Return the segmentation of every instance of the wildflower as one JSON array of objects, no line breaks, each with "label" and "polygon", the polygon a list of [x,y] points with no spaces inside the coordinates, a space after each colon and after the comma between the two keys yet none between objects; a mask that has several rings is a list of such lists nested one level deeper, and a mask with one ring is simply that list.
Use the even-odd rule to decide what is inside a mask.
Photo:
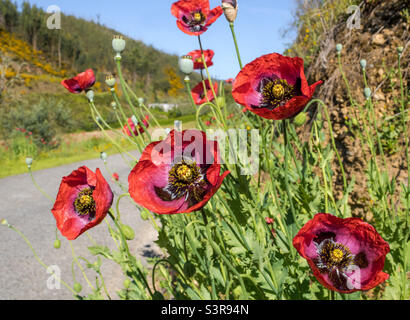
[{"label": "wildflower", "polygon": [[75,77],[70,79],[64,80],[61,83],[66,89],[72,93],[81,93],[82,91],[86,91],[92,87],[95,83],[96,79],[94,73],[92,69],[89,69],[84,72],[79,74]]},{"label": "wildflower", "polygon": [[88,168],[84,166],[73,172],[68,176],[63,178],[57,196],[54,206],[51,210],[57,222],[57,227],[63,236],[70,240],[74,240],[87,230],[101,223],[107,214],[112,204],[113,198],[113,194],[108,184],[98,168],[95,173]]},{"label": "wildflower", "polygon": [[180,57],[179,61],[178,66],[179,64],[179,68],[184,74],[189,75],[193,72],[194,68],[194,64],[192,56],[188,55],[187,55]]},{"label": "wildflower", "polygon": [[[201,69],[205,69],[205,65],[202,59],[202,54],[201,50],[194,50],[196,51],[192,51],[187,55],[191,56],[194,63],[194,69],[196,70]],[[203,52],[205,59],[205,61],[207,68],[213,65],[212,58],[213,60],[214,55],[214,51],[212,50],[204,50]]]},{"label": "wildflower", "polygon": [[222,15],[223,11],[221,7],[219,6],[211,10],[210,11],[210,7],[209,0],[181,0],[172,4],[171,11],[172,15],[177,18],[177,25],[180,30],[189,35],[197,36],[202,34],[207,31],[208,27],[212,24]]},{"label": "wildflower", "polygon": [[237,0],[222,0],[222,8],[226,18],[228,22],[232,23],[236,20],[238,9],[238,4]]},{"label": "wildflower", "polygon": [[129,193],[136,203],[157,214],[167,214],[190,213],[201,209],[219,189],[224,179],[230,172],[226,172],[220,175],[221,170],[218,145],[217,141],[208,141],[205,132],[195,130],[177,131],[173,129],[164,141],[155,142],[146,147],[138,163],[129,175]]},{"label": "wildflower", "polygon": [[119,181],[119,174],[117,173],[113,173],[112,177],[114,181]]},{"label": "wildflower", "polygon": [[322,80],[309,87],[304,74],[304,60],[298,57],[293,58],[284,56],[276,53],[272,53],[261,57],[246,65],[238,75],[234,82],[232,94],[237,103],[243,105],[250,111],[264,118],[269,119],[279,120],[291,118],[301,112],[308,102],[312,99],[316,86],[322,84]]},{"label": "wildflower", "polygon": [[293,240],[293,244],[301,256],[307,260],[317,280],[328,289],[343,293],[349,293],[370,290],[388,279],[389,275],[383,272],[385,258],[390,249],[388,244],[381,237],[373,227],[358,218],[341,219],[329,214],[319,213],[302,228]]},{"label": "wildflower", "polygon": [[[214,100],[214,96],[208,79],[206,80],[205,81],[205,86],[207,91],[205,96],[204,88],[204,84],[201,82],[196,85],[192,90],[191,93],[193,98],[196,105],[200,105],[206,102]],[[217,92],[218,86],[217,82],[213,83],[214,88],[214,92]]]},{"label": "wildflower", "polygon": [[130,137],[137,136],[145,132],[145,129],[149,127],[149,116],[146,116],[144,120],[142,122],[142,126],[138,121],[134,115],[133,117],[129,118],[128,121],[128,125],[125,125],[122,131]]}]

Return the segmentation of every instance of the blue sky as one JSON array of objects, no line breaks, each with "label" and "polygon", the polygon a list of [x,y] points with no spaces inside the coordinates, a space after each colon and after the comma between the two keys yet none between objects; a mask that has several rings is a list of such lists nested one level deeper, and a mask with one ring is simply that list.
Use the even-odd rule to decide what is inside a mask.
[{"label": "blue sky", "polygon": [[[39,0],[29,0],[30,4],[35,4],[44,9],[51,5],[56,5],[60,7],[63,13],[77,16],[89,20],[97,21],[130,37],[172,54],[182,55],[199,48],[197,37],[190,36],[185,34],[176,27],[176,19],[170,14],[170,7],[175,0]],[[287,43],[291,43],[295,36],[294,32],[286,38],[282,38],[282,33],[291,23],[295,4],[293,0],[239,0],[239,11],[235,26],[243,63],[245,64],[264,54],[275,52],[283,53]],[[234,78],[239,70],[229,25],[224,16],[220,17],[201,38],[205,49],[211,49],[215,51],[214,66],[210,69],[212,76],[221,79]],[[221,4],[221,0],[210,0],[211,8]],[[23,4],[24,0],[17,0],[17,4]],[[64,19],[61,26],[64,28]]]}]

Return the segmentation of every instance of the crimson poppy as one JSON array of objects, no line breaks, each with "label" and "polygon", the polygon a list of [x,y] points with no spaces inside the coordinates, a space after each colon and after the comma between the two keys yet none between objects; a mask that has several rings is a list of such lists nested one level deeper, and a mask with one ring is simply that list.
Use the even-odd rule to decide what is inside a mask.
[{"label": "crimson poppy", "polygon": [[86,231],[102,222],[111,206],[113,201],[113,194],[108,184],[98,168],[95,173],[85,166],[83,166],[62,179],[55,203],[51,210],[57,222],[57,227],[63,236],[70,240],[74,240]]},{"label": "crimson poppy", "polygon": [[[188,56],[191,56],[194,63],[194,69],[205,69],[205,66],[202,59],[202,54],[201,50],[196,50],[189,53],[188,52]],[[212,58],[213,60],[214,55],[214,51],[212,50],[204,50],[203,52],[205,59],[205,61],[207,68],[213,65]]]},{"label": "crimson poppy", "polygon": [[372,226],[358,218],[341,219],[329,214],[319,213],[299,231],[292,243],[301,256],[306,259],[318,281],[328,289],[342,293],[349,293],[370,290],[388,279],[389,275],[383,272],[385,258],[390,250],[389,246]]},{"label": "crimson poppy", "polygon": [[220,187],[224,179],[230,172],[220,174],[221,168],[217,141],[208,141],[205,132],[194,130],[187,130],[183,132],[172,130],[165,140],[152,143],[145,148],[139,161],[129,176],[129,193],[136,203],[157,214],[169,214],[188,213],[200,210],[207,203]]},{"label": "crimson poppy", "polygon": [[277,120],[288,119],[293,117],[303,110],[303,109],[312,98],[316,87],[322,83],[322,80],[309,87],[304,74],[304,63],[303,59],[296,57],[294,58],[286,57],[276,53],[272,53],[258,58],[244,67],[237,76],[234,82],[232,95],[237,103],[245,106],[250,111],[264,118]]},{"label": "crimson poppy", "polygon": [[92,69],[89,69],[79,74],[75,77],[70,79],[63,80],[61,83],[66,89],[72,93],[80,93],[89,89],[95,84],[96,79],[94,73]]},{"label": "crimson poppy", "polygon": [[[209,80],[205,80],[205,86],[207,91],[205,96],[204,86],[203,82],[198,83],[192,90],[191,93],[194,101],[196,105],[200,105],[206,102],[214,100],[215,97],[211,88]],[[218,89],[218,85],[216,81],[213,85],[214,89],[215,94],[216,93]]]},{"label": "crimson poppy", "polygon": [[[142,126],[138,121],[134,115],[133,117],[129,118],[128,121],[128,125],[125,125],[122,131],[130,137],[137,136],[145,132],[145,129],[149,127],[149,116],[146,116],[144,120],[142,122]],[[130,127],[131,129],[133,131],[130,131]]]},{"label": "crimson poppy", "polygon": [[223,11],[220,5],[211,10],[210,7],[209,0],[181,0],[172,4],[171,11],[172,15],[177,18],[177,25],[180,30],[189,35],[199,36],[200,35],[207,31],[208,27],[212,24],[222,15]]}]

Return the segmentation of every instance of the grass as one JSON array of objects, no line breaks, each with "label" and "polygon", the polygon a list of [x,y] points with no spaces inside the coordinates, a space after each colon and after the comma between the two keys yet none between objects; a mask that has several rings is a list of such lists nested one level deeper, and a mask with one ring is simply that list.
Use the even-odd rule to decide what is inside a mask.
[{"label": "grass", "polygon": [[[119,152],[113,143],[100,132],[96,133],[87,133],[67,134],[62,137],[62,142],[58,148],[51,150],[42,150],[37,147],[27,139],[23,138],[17,138],[12,141],[9,147],[0,144],[0,160],[3,166],[0,166],[0,179],[10,176],[27,173],[26,157],[30,157],[34,159],[32,170],[36,171],[55,167],[82,161],[98,158],[101,152],[105,152],[108,154],[115,154]],[[128,151],[135,149],[125,138],[110,133],[116,143]],[[189,129],[196,127],[195,121],[189,121],[191,116],[184,116],[178,119],[183,122],[184,129]],[[170,119],[159,123],[165,128],[172,126],[174,120]]]}]

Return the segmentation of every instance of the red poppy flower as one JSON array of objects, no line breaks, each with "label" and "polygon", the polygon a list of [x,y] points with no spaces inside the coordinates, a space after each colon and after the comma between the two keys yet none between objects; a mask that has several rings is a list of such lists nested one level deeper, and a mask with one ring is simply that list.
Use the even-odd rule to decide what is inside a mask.
[{"label": "red poppy flower", "polygon": [[268,225],[270,225],[274,223],[274,219],[269,217],[266,217],[265,220]]},{"label": "red poppy flower", "polygon": [[[202,54],[201,50],[194,50],[196,51],[192,51],[187,55],[192,57],[194,64],[194,69],[205,69],[205,66],[202,59]],[[213,65],[212,58],[213,60],[214,55],[214,51],[212,50],[204,50],[203,53],[205,57],[205,60],[207,68],[208,68]]]},{"label": "red poppy flower", "polygon": [[315,276],[322,285],[329,289],[342,293],[349,293],[370,290],[388,279],[389,275],[383,272],[385,258],[390,249],[388,243],[384,241],[372,226],[358,218],[341,219],[329,214],[319,213],[302,228],[293,240],[293,244],[301,256],[307,260]]},{"label": "red poppy flower", "polygon": [[291,118],[301,112],[308,102],[312,99],[316,86],[322,84],[322,80],[309,87],[304,74],[304,63],[303,59],[286,57],[276,53],[261,56],[244,67],[237,76],[234,82],[232,94],[236,102],[244,106],[252,112],[264,118],[269,119],[279,120]]},{"label": "red poppy flower", "polygon": [[211,121],[207,121],[206,120],[205,125],[209,127],[209,125],[210,127],[212,123],[211,122]]},{"label": "red poppy flower", "polygon": [[197,130],[188,130],[181,132],[172,130],[165,140],[152,143],[145,149],[138,163],[129,175],[129,193],[136,203],[157,214],[167,214],[190,213],[201,209],[219,189],[224,179],[230,172],[226,172],[220,175],[221,168],[217,141],[208,141],[205,133]]},{"label": "red poppy flower", "polygon": [[98,168],[95,173],[84,166],[73,172],[68,176],[63,178],[59,190],[52,212],[57,222],[57,227],[63,236],[70,240],[74,240],[86,231],[102,222],[111,206],[113,199],[113,194],[108,184]]},{"label": "red poppy flower", "polygon": [[95,84],[96,79],[94,73],[92,69],[89,69],[79,74],[75,77],[70,79],[64,80],[61,83],[66,89],[72,93],[80,93],[89,89]]},{"label": "red poppy flower", "polygon": [[[149,116],[146,116],[144,120],[142,122],[143,126],[138,121],[134,115],[133,117],[129,118],[128,121],[128,125],[125,125],[122,131],[130,137],[137,136],[145,132],[145,129],[149,127]],[[131,129],[133,131],[130,131],[130,127]],[[138,125],[138,130],[137,128]]]},{"label": "red poppy flower", "polygon": [[[200,105],[206,102],[214,100],[214,95],[212,90],[208,78],[205,82],[205,86],[207,90],[206,97],[204,91],[204,86],[202,82],[199,83],[191,90],[192,96],[196,105]],[[216,93],[218,89],[218,85],[215,81],[213,85],[214,89],[215,94]]]},{"label": "red poppy flower", "polygon": [[197,36],[202,34],[207,30],[209,26],[213,23],[222,15],[223,11],[220,5],[210,11],[210,7],[209,0],[181,0],[172,4],[171,11],[172,15],[177,18],[177,25],[180,30],[189,35]]}]

